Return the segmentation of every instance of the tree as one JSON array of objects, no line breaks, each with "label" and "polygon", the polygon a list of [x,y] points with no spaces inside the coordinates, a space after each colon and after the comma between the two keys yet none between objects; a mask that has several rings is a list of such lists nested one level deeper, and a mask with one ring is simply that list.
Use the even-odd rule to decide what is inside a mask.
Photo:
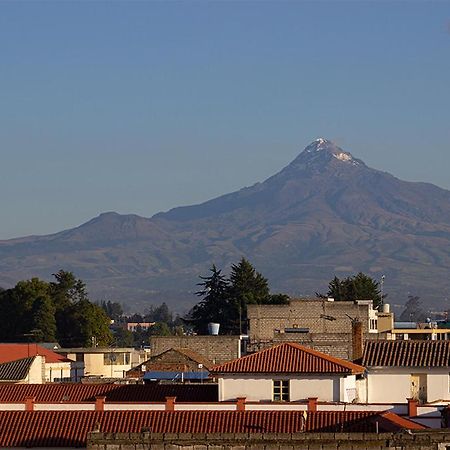
[{"label": "tree", "polygon": [[64,346],[89,347],[94,345],[105,346],[109,344],[112,340],[112,334],[109,328],[110,320],[104,311],[101,307],[92,303],[87,299],[83,299],[67,307],[64,312],[64,321],[62,322],[63,328],[60,332],[60,341]]},{"label": "tree", "polygon": [[117,302],[112,302],[108,300],[109,301],[101,301],[100,305],[110,319],[116,321],[120,319],[123,314],[123,309],[121,304]]},{"label": "tree", "polygon": [[55,342],[56,340],[57,331],[55,315],[56,309],[52,301],[49,296],[38,297],[33,303],[32,312],[33,323],[32,330],[35,334],[35,341],[51,342]]},{"label": "tree", "polygon": [[408,299],[406,303],[403,311],[399,317],[400,321],[411,322],[424,322],[426,319],[426,313],[422,308],[422,304],[419,296],[408,295]]},{"label": "tree", "polygon": [[230,290],[231,304],[234,310],[232,314],[234,321],[233,332],[241,334],[247,330],[246,318],[247,314],[247,304],[264,304],[270,302],[270,296],[268,280],[259,273],[246,258],[241,258],[238,264],[233,264],[231,268],[230,281]]},{"label": "tree", "polygon": [[[358,274],[352,277],[348,277],[342,280],[335,276],[329,283],[328,288],[327,296],[333,298],[336,301],[372,300],[375,308],[379,307],[386,295],[381,296],[380,284],[377,281],[361,272],[358,273]],[[325,297],[319,293],[318,296]]]},{"label": "tree", "polygon": [[87,299],[87,296],[85,284],[82,280],[76,278],[72,272],[60,270],[57,273],[53,275],[57,282],[50,282],[51,295],[58,312],[69,306],[82,300]]},{"label": "tree", "polygon": [[169,325],[171,325],[173,321],[173,314],[170,310],[164,301],[162,304],[156,307],[152,305],[149,310],[149,311],[144,318],[146,322],[163,322]]},{"label": "tree", "polygon": [[200,276],[201,282],[196,284],[202,288],[195,294],[203,299],[193,307],[185,321],[193,326],[195,331],[200,334],[207,334],[208,330],[208,323],[213,322],[221,323],[222,331],[225,333],[231,331],[232,321],[230,322],[229,283],[219,270],[214,264],[210,270],[211,274],[205,277]]}]

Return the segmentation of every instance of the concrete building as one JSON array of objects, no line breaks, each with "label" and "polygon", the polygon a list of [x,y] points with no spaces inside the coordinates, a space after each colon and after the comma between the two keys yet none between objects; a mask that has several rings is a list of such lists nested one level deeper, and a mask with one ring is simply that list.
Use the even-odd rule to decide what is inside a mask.
[{"label": "concrete building", "polygon": [[205,359],[215,364],[220,364],[227,361],[241,357],[241,340],[240,336],[217,335],[205,335],[200,336],[150,336],[150,356],[153,357],[173,348],[181,348],[188,349],[200,355]]},{"label": "concrete building", "polygon": [[358,390],[361,401],[372,403],[381,403],[387,400],[391,402],[404,402],[408,398],[416,399],[423,403],[450,403],[450,341],[413,341],[391,340],[389,341],[369,341],[365,343],[363,358],[359,362],[367,368],[366,379],[358,381]]},{"label": "concrete building", "polygon": [[292,402],[304,400],[313,397],[317,398],[321,401],[351,402],[356,400],[356,376],[363,374],[365,370],[362,366],[324,354],[309,348],[293,343],[284,343],[212,368],[210,374],[218,379],[219,389],[219,401],[229,401],[245,397],[248,401],[271,402]]},{"label": "concrete building", "polygon": [[71,371],[73,362],[61,355],[45,348],[36,343],[2,343],[0,346],[0,364],[21,360],[34,357],[42,357],[41,359],[37,358],[32,364],[34,368],[39,361],[42,361],[42,382],[66,382],[71,381]]},{"label": "concrete building", "polygon": [[364,340],[371,339],[385,338],[385,333],[393,328],[393,316],[386,304],[384,312],[379,312],[373,308],[373,303],[369,300],[361,300],[353,302],[336,302],[331,299],[292,299],[288,305],[248,305],[247,313],[249,324],[249,351],[256,351],[281,342],[297,342],[333,356],[349,360],[353,359],[352,334],[352,323],[357,321],[361,323]]},{"label": "concrete building", "polygon": [[56,350],[59,354],[73,361],[71,376],[72,381],[79,382],[84,377],[119,378],[124,378],[127,371],[141,362],[139,353],[131,348],[104,348],[95,347],[91,348],[63,348]]}]

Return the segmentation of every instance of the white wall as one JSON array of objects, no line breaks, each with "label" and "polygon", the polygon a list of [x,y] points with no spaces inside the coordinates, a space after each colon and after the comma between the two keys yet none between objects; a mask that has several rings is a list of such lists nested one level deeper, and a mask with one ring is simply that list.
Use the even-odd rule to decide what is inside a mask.
[{"label": "white wall", "polygon": [[53,382],[56,380],[60,381],[61,378],[64,378],[66,381],[71,379],[71,362],[60,362],[58,363],[45,363],[45,381],[49,382]]},{"label": "white wall", "polygon": [[342,381],[346,377],[327,375],[291,376],[282,376],[278,374],[263,374],[261,375],[256,374],[252,375],[227,375],[219,378],[219,401],[232,401],[239,397],[246,397],[247,401],[260,401],[265,402],[272,401],[273,389],[273,379],[290,379],[290,401],[298,401],[307,399],[309,397],[316,397],[321,401],[345,401],[347,389],[355,388],[355,376],[348,377],[348,380]]},{"label": "white wall", "polygon": [[450,399],[449,388],[449,371],[445,368],[408,368],[399,367],[397,368],[383,368],[377,369],[369,368],[367,375],[367,386],[368,396],[367,401],[370,403],[389,402],[396,403],[405,403],[407,398],[411,397],[411,374],[426,374],[427,398],[427,403]]}]

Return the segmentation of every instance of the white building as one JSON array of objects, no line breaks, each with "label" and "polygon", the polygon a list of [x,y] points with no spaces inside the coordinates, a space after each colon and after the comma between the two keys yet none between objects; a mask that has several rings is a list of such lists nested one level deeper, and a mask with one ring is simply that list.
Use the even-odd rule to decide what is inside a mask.
[{"label": "white building", "polygon": [[292,402],[299,401],[314,397],[321,401],[335,401],[350,402],[356,399],[356,376],[364,373],[365,368],[356,364],[330,356],[295,343],[284,343],[250,355],[245,356],[221,365],[214,366],[210,371],[211,375],[218,379],[219,391],[219,401],[228,401],[243,397],[248,401],[271,402]]},{"label": "white building", "polygon": [[407,398],[414,398],[423,403],[450,401],[450,341],[398,341],[383,341],[369,341],[365,342],[363,357],[360,363],[367,368],[366,379],[358,381],[359,397],[361,401],[372,403],[393,402],[404,403]]}]

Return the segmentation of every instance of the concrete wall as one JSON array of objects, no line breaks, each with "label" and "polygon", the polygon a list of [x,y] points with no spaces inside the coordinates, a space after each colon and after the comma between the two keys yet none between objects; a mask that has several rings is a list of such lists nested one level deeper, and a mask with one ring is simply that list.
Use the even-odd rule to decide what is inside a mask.
[{"label": "concrete wall", "polygon": [[214,364],[220,364],[241,357],[240,347],[241,343],[239,336],[226,336],[220,335],[218,336],[152,336],[150,339],[150,345],[151,349],[150,356],[156,356],[167,350],[174,348],[188,348],[196,352]]},{"label": "concrete wall", "polygon": [[426,379],[427,403],[450,399],[449,388],[449,373],[446,369],[434,368],[430,369],[426,368],[400,368],[383,368],[377,369],[369,368],[367,375],[367,388],[368,396],[367,400],[369,403],[390,402],[405,402],[406,398],[411,397],[411,374],[424,374]]},{"label": "concrete wall", "polygon": [[[267,340],[273,339],[274,335],[282,332],[287,328],[308,328],[311,333],[351,333],[351,321],[348,316],[359,319],[362,323],[364,334],[369,331],[369,305],[352,302],[330,302],[326,300],[300,300],[294,299],[287,305],[248,305],[249,333],[250,341]],[[324,317],[332,318],[335,320],[328,320]],[[289,333],[292,337],[295,333]]]},{"label": "concrete wall", "polygon": [[355,391],[355,376],[344,377],[327,375],[289,376],[283,376],[278,374],[268,375],[255,375],[224,376],[219,379],[219,401],[232,401],[239,397],[245,397],[249,401],[255,401],[268,402],[273,400],[273,380],[277,379],[290,380],[290,387],[289,389],[291,402],[305,400],[310,397],[316,397],[321,401],[348,401],[349,390]]},{"label": "concrete wall", "polygon": [[272,433],[242,433],[216,433],[210,434],[170,433],[160,434],[147,432],[141,433],[91,433],[88,438],[87,448],[91,450],[141,450],[145,449],[158,450],[286,450],[302,449],[307,450],[382,450],[386,449],[405,450],[446,450],[450,445],[450,432],[438,431],[421,431],[413,434],[401,433],[297,433],[292,434]]},{"label": "concrete wall", "polygon": [[56,380],[60,382],[62,378],[65,381],[71,381],[71,362],[60,362],[58,363],[45,363],[45,378],[46,382],[53,382]]}]

